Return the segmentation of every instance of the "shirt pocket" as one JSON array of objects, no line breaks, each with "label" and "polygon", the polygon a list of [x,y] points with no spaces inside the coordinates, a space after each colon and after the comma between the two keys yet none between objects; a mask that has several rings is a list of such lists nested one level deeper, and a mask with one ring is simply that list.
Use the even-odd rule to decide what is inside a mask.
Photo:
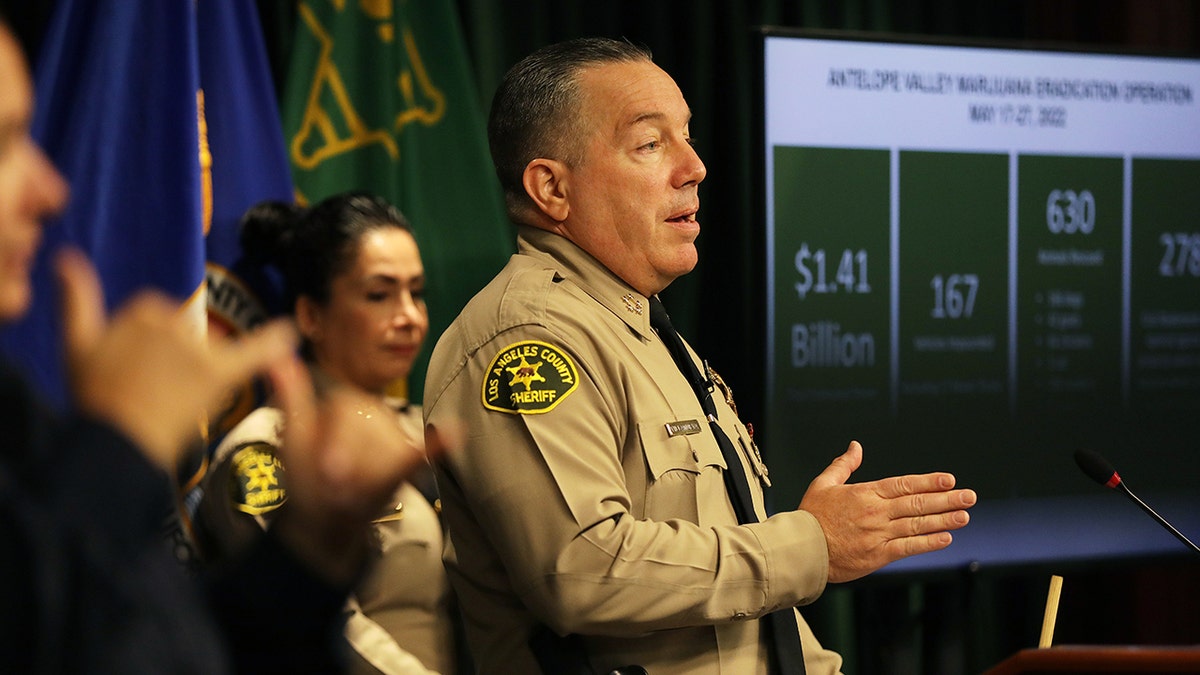
[{"label": "shirt pocket", "polygon": [[648,418],[638,422],[638,432],[650,479],[646,489],[645,516],[652,519],[684,518],[697,523],[697,490],[701,473],[715,469],[724,470],[726,464],[707,421],[702,419],[679,419],[675,417]]}]

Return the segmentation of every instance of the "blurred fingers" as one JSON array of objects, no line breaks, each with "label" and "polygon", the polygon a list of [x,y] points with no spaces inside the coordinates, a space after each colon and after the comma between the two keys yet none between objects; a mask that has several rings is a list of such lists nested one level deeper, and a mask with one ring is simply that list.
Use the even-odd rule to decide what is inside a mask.
[{"label": "blurred fingers", "polygon": [[298,340],[297,332],[289,320],[277,320],[268,323],[251,333],[238,339],[213,346],[214,354],[213,364],[216,369],[216,378],[222,386],[236,384],[270,368],[275,363],[291,360]]},{"label": "blurred fingers", "polygon": [[106,321],[102,286],[96,271],[83,253],[75,249],[67,248],[58,253],[55,260],[55,270],[59,285],[64,344],[67,351],[68,360],[75,361],[101,339]]},{"label": "blurred fingers", "polygon": [[339,389],[329,393],[323,401],[323,417],[329,428],[329,435],[325,440],[330,449],[322,461],[322,469],[334,479],[350,481],[366,485],[377,482],[382,490],[389,493],[394,486],[388,484],[399,481],[425,462],[422,446],[422,438],[409,436],[399,423],[393,410],[374,397],[347,389]]},{"label": "blurred fingers", "polygon": [[465,429],[461,423],[456,421],[445,421],[440,426],[428,425],[425,429],[425,454],[427,458],[431,462],[458,448],[463,444],[465,437]]},{"label": "blurred fingers", "polygon": [[268,375],[280,408],[284,411],[286,422],[284,429],[285,441],[283,445],[285,449],[295,448],[301,452],[309,445],[317,428],[317,407],[315,393],[310,375],[299,359],[294,357],[282,359],[272,365],[268,370]]}]

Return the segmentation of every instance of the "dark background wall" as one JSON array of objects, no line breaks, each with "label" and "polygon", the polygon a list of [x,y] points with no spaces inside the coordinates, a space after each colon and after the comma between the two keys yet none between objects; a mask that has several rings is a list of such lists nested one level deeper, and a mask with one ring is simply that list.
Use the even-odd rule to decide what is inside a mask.
[{"label": "dark background wall", "polygon": [[[602,3],[564,0],[456,0],[469,55],[474,67],[483,110],[507,68],[524,54],[549,42],[585,35],[624,37],[651,47],[659,64],[676,78],[694,113],[692,130],[709,171],[702,193],[701,265],[664,294],[682,331],[736,388],[740,407],[750,421],[761,417],[762,327],[759,211],[754,201],[759,175],[753,161],[754,28],[761,25],[934,36],[941,39],[1049,44],[1191,56],[1200,56],[1200,3],[1189,0],[1025,0],[974,2],[959,0],[760,0],[712,2],[697,0],[616,0]],[[831,589],[806,615],[824,641],[845,654],[847,673],[976,673],[1016,650],[1036,645],[1050,571],[1066,576],[1055,643],[1126,644],[1200,644],[1200,567],[1190,558],[1124,560],[953,571],[912,576],[886,575]],[[278,74],[286,67],[296,11],[292,0],[257,0],[274,68]],[[53,9],[54,0],[0,0],[30,54],[36,55],[41,30]]]}]

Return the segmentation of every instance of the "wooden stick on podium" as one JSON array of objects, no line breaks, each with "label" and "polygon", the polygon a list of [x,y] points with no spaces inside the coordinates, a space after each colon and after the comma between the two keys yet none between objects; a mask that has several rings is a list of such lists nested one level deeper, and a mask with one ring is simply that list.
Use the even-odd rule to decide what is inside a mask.
[{"label": "wooden stick on podium", "polygon": [[1060,575],[1052,575],[1047,600],[1038,648],[1046,648],[1051,646],[1063,579]]}]

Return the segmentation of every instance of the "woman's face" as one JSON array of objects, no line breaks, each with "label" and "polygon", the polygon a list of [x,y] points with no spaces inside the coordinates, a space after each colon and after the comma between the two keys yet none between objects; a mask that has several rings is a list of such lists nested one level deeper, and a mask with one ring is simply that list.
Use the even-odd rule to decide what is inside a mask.
[{"label": "woman's face", "polygon": [[360,238],[355,259],[350,267],[332,280],[329,302],[322,307],[303,296],[297,306],[297,318],[302,332],[310,343],[316,364],[332,378],[380,394],[394,381],[408,375],[428,331],[428,316],[424,298],[424,272],[416,242],[410,233],[395,227],[381,227],[369,231]]}]

